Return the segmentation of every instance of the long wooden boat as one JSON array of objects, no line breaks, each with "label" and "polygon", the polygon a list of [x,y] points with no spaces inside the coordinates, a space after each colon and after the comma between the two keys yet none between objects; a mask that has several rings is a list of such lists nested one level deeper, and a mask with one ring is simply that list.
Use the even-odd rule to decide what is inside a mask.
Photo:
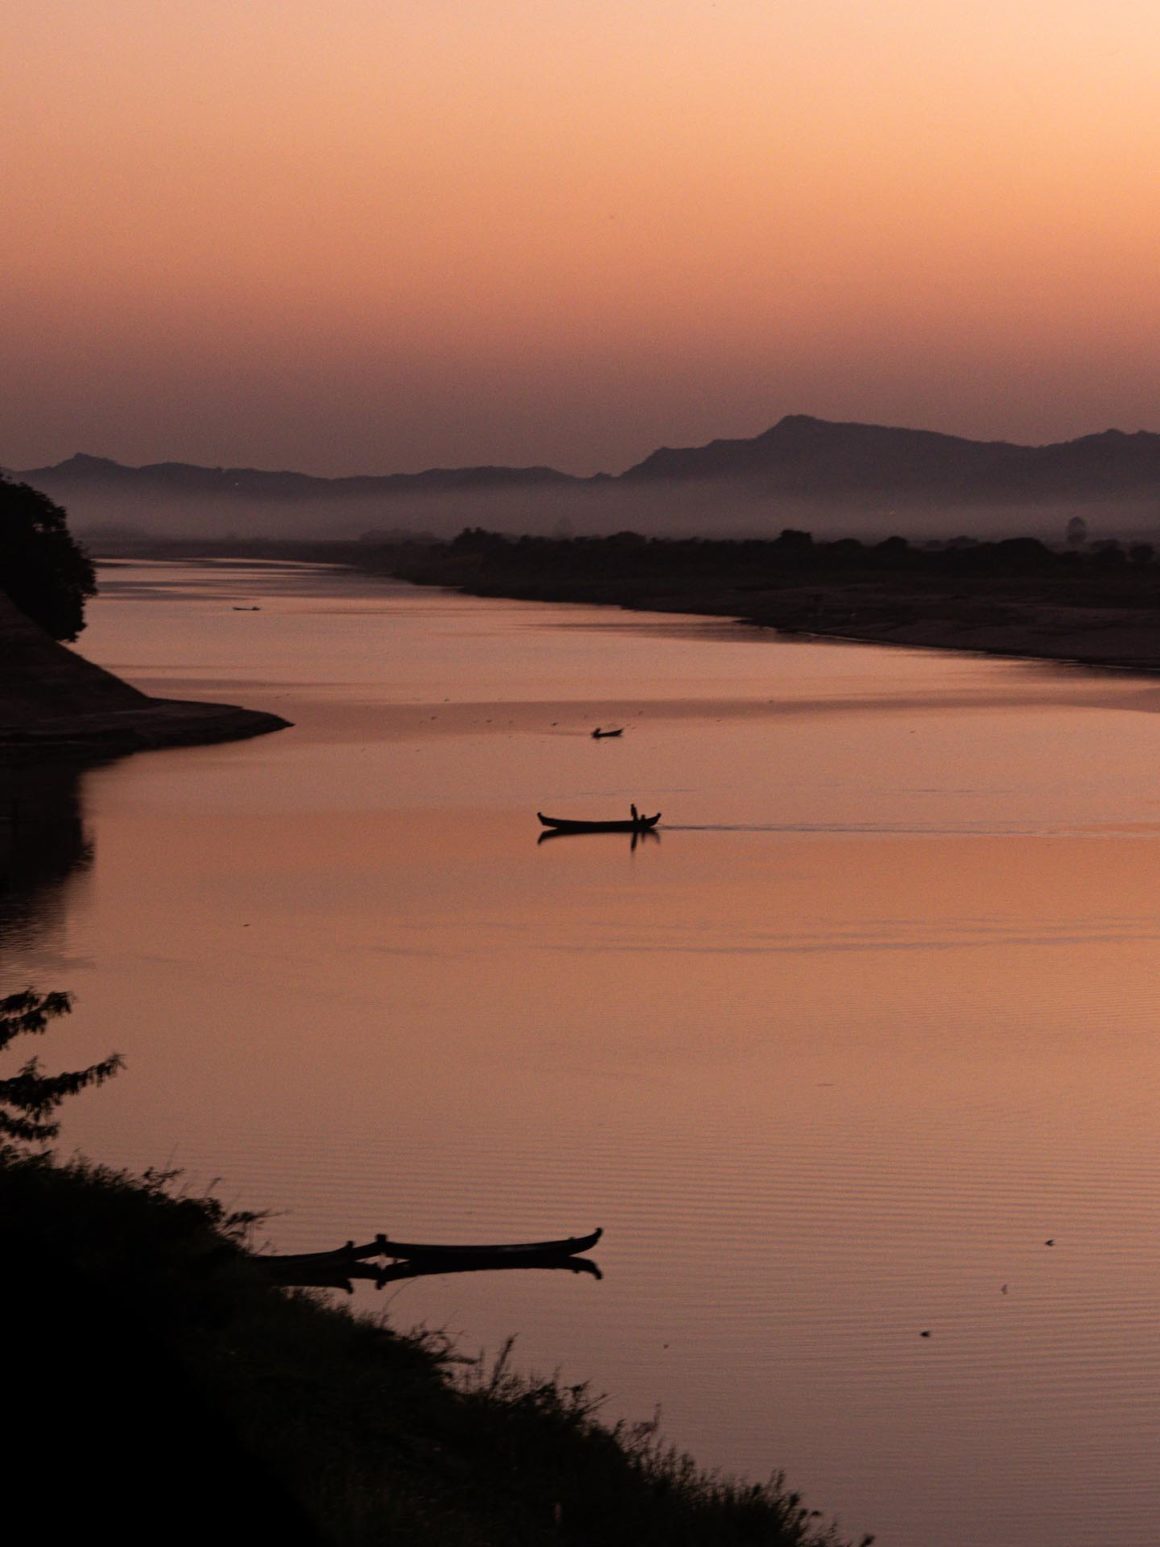
[{"label": "long wooden boat", "polygon": [[553,817],[537,812],[538,819],[544,827],[559,832],[583,833],[606,832],[639,833],[652,831],[660,820],[661,812],[648,817],[641,815],[634,819],[607,821],[588,821]]},{"label": "long wooden boat", "polygon": [[602,1228],[586,1235],[536,1242],[499,1244],[437,1244],[392,1241],[381,1233],[369,1242],[357,1245],[352,1241],[337,1249],[314,1253],[256,1256],[253,1260],[271,1270],[347,1270],[374,1257],[385,1257],[403,1261],[475,1264],[490,1266],[578,1256],[595,1245],[602,1236]]},{"label": "long wooden boat", "polygon": [[375,1238],[379,1254],[391,1258],[412,1261],[444,1260],[466,1262],[477,1259],[489,1259],[497,1262],[534,1258],[578,1256],[595,1246],[603,1234],[600,1228],[587,1235],[546,1241],[506,1244],[466,1245],[420,1243],[395,1241],[381,1235]]},{"label": "long wooden boat", "polygon": [[570,1254],[542,1254],[519,1257],[502,1255],[486,1257],[456,1257],[440,1258],[418,1257],[399,1260],[379,1270],[379,1286],[407,1279],[447,1274],[483,1271],[552,1271],[563,1270],[600,1279],[604,1277],[598,1265],[589,1258]]}]

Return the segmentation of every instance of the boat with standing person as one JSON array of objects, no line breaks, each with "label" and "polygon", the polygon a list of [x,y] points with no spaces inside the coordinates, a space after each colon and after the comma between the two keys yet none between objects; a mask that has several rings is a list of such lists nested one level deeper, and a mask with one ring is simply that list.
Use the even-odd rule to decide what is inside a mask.
[{"label": "boat with standing person", "polygon": [[581,833],[610,832],[633,833],[638,834],[652,831],[660,821],[661,812],[648,816],[639,813],[634,804],[631,808],[632,816],[627,820],[583,820],[553,817],[537,811],[538,819],[543,826],[556,832]]}]

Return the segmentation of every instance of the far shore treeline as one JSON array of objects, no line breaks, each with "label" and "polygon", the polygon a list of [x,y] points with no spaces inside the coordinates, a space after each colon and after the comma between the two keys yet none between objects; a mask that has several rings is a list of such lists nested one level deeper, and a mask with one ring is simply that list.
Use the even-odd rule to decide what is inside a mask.
[{"label": "far shore treeline", "polygon": [[773,538],[657,537],[627,529],[606,535],[548,536],[514,533],[474,526],[446,541],[421,533],[367,534],[360,539],[290,539],[242,536],[150,538],[128,533],[103,547],[116,556],[197,556],[278,557],[346,563],[369,570],[387,570],[409,579],[468,582],[490,576],[556,583],[617,583],[630,576],[649,579],[721,576],[742,582],[796,580],[808,575],[850,577],[859,574],[999,578],[1051,577],[1098,585],[1130,566],[1160,580],[1156,547],[1147,541],[1087,540],[1086,528],[1072,520],[1068,537],[1056,546],[1029,535],[987,540],[966,536],[917,542],[896,534],[871,542],[854,538],[816,539],[810,531],[786,528]]},{"label": "far shore treeline", "polygon": [[1111,539],[1087,543],[1083,536],[1057,548],[1028,535],[988,541],[967,536],[917,543],[897,534],[872,543],[850,537],[817,541],[809,531],[787,528],[771,539],[657,538],[627,530],[606,536],[560,537],[514,536],[478,528],[467,528],[448,544],[403,544],[397,567],[422,570],[421,548],[429,560],[482,576],[492,569],[510,578],[517,576],[618,581],[632,574],[656,580],[668,576],[682,581],[712,574],[743,581],[853,576],[862,571],[874,575],[914,575],[977,578],[1073,577],[1089,584],[1126,564],[1152,567],[1157,556],[1153,545],[1144,541],[1126,545]]}]

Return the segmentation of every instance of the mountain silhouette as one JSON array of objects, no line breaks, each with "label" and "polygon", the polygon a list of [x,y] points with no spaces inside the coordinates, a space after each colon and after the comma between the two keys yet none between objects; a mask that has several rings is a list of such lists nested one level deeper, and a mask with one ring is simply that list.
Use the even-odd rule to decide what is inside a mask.
[{"label": "mountain silhouette", "polygon": [[1160,490],[1160,434],[1114,430],[1036,447],[1001,441],[978,441],[930,431],[831,421],[791,414],[754,438],[718,439],[700,447],[660,448],[621,474],[581,478],[547,467],[473,466],[398,473],[327,478],[300,473],[165,462],[135,467],[81,452],[55,465],[19,472],[15,476],[55,494],[72,487],[139,488],[150,485],[180,495],[279,500],[384,497],[389,495],[499,489],[726,480],[755,484],[767,490],[806,496],[834,493],[866,493],[942,499],[1029,499],[1132,496]]},{"label": "mountain silhouette", "polygon": [[973,501],[1134,497],[1147,492],[1160,493],[1160,435],[1144,432],[1128,434],[1115,429],[1056,444],[1028,446],[999,441],[983,442],[928,431],[829,421],[792,414],[753,439],[717,440],[698,448],[660,449],[621,475],[624,481],[646,482],[726,479],[757,484],[767,491],[810,497],[828,494],[892,496],[902,499]]},{"label": "mountain silhouette", "polygon": [[755,438],[719,439],[698,447],[660,448],[621,474],[578,477],[547,467],[477,466],[330,478],[299,473],[166,462],[134,467],[87,454],[15,474],[66,505],[82,533],[126,525],[136,530],[271,535],[356,535],[367,530],[444,531],[488,523],[510,530],[551,530],[555,522],[588,530],[667,530],[682,520],[687,531],[717,532],[743,521],[759,527],[784,515],[783,523],[870,521],[876,526],[898,514],[937,529],[946,522],[1048,525],[1080,509],[1149,526],[1160,509],[1160,434],[1113,430],[1037,447],[1001,441],[980,441],[928,431],[789,415]]},{"label": "mountain silhouette", "polygon": [[284,500],[385,495],[393,493],[437,491],[578,482],[568,475],[545,467],[514,468],[488,466],[428,470],[414,474],[367,475],[327,478],[290,471],[266,471],[250,468],[213,468],[177,462],[166,462],[133,467],[108,459],[79,453],[55,465],[16,473],[16,477],[39,488],[101,485],[111,489],[155,486],[181,495],[198,494],[219,498],[251,498]]}]

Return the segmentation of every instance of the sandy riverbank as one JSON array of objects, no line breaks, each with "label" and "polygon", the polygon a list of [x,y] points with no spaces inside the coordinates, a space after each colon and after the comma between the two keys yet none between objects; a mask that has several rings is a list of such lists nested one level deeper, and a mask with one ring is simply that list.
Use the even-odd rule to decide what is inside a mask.
[{"label": "sandy riverbank", "polygon": [[1051,573],[944,574],[916,567],[843,573],[821,562],[777,566],[739,545],[720,545],[703,566],[677,564],[661,543],[630,552],[622,576],[605,565],[595,574],[581,545],[543,543],[533,552],[517,544],[466,554],[447,547],[398,555],[390,562],[393,575],[420,583],[448,585],[472,594],[534,600],[613,605],[634,609],[726,617],[781,631],[870,643],[988,653],[1148,672],[1160,672],[1160,565],[1125,565],[1111,569],[1085,560]]},{"label": "sandy riverbank", "polygon": [[754,610],[749,620],[786,631],[820,633],[853,641],[986,653],[1150,672],[1160,671],[1160,617],[1152,607],[1071,606],[1030,598],[1009,597],[998,603],[975,597],[955,598],[932,593],[919,597],[849,595],[835,587],[816,625],[807,618],[786,616],[786,605]]}]

